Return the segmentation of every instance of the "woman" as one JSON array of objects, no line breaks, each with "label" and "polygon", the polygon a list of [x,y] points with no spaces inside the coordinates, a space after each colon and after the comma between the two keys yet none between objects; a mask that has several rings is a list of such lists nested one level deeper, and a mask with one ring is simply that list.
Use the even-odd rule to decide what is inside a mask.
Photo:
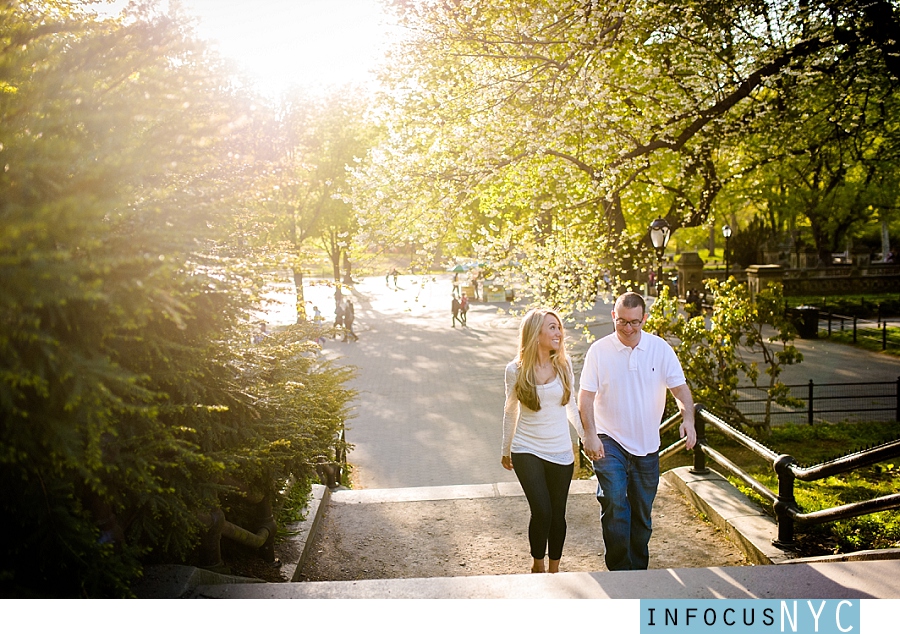
[{"label": "woman", "polygon": [[566,531],[565,510],[568,492],[574,469],[574,454],[567,421],[571,423],[581,439],[585,435],[575,400],[574,374],[565,346],[565,335],[561,320],[553,310],[533,309],[526,314],[520,326],[520,340],[517,358],[507,365],[505,378],[506,398],[503,421],[502,467],[514,471],[521,484],[530,507],[529,540],[533,560],[532,573],[543,573],[545,553],[549,555],[549,573],[558,572]]}]

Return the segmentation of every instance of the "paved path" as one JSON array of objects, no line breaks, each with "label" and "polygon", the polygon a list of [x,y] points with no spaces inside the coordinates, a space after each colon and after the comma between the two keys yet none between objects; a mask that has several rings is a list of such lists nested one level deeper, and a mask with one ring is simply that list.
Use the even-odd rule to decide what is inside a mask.
[{"label": "paved path", "polygon": [[[516,353],[518,319],[500,312],[510,305],[473,303],[470,310],[468,328],[450,328],[451,275],[431,277],[400,276],[397,289],[379,277],[360,280],[352,290],[360,342],[354,343],[327,340],[324,354],[360,369],[352,386],[362,394],[356,401],[355,418],[349,423],[348,440],[356,445],[350,460],[355,466],[354,483],[357,488],[385,488],[514,482],[516,476],[499,466],[500,430],[503,402],[503,369]],[[825,341],[797,339],[796,344],[805,357],[804,363],[786,368],[782,376],[785,383],[860,381],[891,381],[900,376],[900,359]],[[319,306],[328,321],[333,317],[332,289],[323,285],[306,288],[306,300]],[[612,332],[608,304],[600,302],[591,313],[596,320],[590,331],[596,338]],[[578,332],[569,332],[576,353],[585,351],[588,345]]]},{"label": "paved path", "polygon": [[[359,488],[386,488],[488,483],[514,481],[516,476],[499,465],[501,437],[500,426],[504,396],[503,369],[515,353],[518,321],[499,314],[497,305],[473,304],[468,314],[468,328],[451,328],[451,276],[432,278],[400,276],[397,288],[386,286],[383,278],[368,278],[359,282],[352,291],[359,342],[326,341],[325,354],[359,368],[353,387],[361,392],[346,438],[356,446],[350,458],[355,467],[354,484]],[[332,311],[334,302],[326,296],[327,306]]]},{"label": "paved path", "polygon": [[865,350],[847,345],[831,343],[824,339],[811,340],[797,339],[794,344],[804,356],[804,360],[801,364],[786,367],[782,375],[782,380],[789,384],[807,383],[811,378],[815,383],[866,382],[895,381],[900,375],[900,357],[893,356]]}]

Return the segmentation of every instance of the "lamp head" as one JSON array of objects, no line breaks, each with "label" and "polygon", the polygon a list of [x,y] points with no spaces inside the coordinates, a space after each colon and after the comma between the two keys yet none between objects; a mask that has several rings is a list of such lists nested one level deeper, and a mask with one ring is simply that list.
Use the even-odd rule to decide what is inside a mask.
[{"label": "lamp head", "polygon": [[661,218],[657,218],[649,226],[650,239],[655,249],[660,250],[665,249],[671,234],[671,228],[668,222]]},{"label": "lamp head", "polygon": [[726,239],[730,238],[732,234],[732,230],[730,226],[726,224],[722,227],[722,231],[723,235]]}]

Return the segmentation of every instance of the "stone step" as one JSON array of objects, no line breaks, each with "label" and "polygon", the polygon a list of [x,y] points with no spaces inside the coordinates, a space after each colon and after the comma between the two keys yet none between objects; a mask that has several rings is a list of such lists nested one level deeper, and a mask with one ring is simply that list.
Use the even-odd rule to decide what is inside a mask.
[{"label": "stone step", "polygon": [[265,599],[483,599],[496,598],[531,599],[722,599],[900,599],[900,560],[890,560],[817,563],[801,563],[785,566],[756,566],[583,573],[571,572],[552,575],[510,575],[413,579],[378,579],[355,581],[199,586],[190,596],[194,598]]},{"label": "stone step", "polygon": [[[900,556],[900,549],[813,560],[796,560],[770,544],[778,531],[774,521],[716,472],[697,477],[686,467],[664,473],[654,510],[654,535],[651,545],[651,571],[608,573],[603,563],[595,480],[573,481],[567,511],[569,528],[561,575],[497,574],[478,569],[479,562],[466,560],[475,544],[488,539],[487,558],[498,556],[498,568],[505,559],[519,559],[512,572],[524,573],[531,562],[527,550],[527,504],[518,483],[360,490],[330,490],[316,484],[306,520],[292,527],[296,561],[285,562],[282,570],[291,583],[267,584],[231,577],[223,578],[166,570],[169,583],[143,589],[143,596],[163,597],[284,598],[493,598],[501,597],[590,598],[791,597],[857,597],[900,598],[900,560],[867,561]],[[308,580],[320,569],[315,558],[337,543],[346,551],[342,572],[331,571],[326,580]],[[367,555],[395,539],[407,554],[402,566],[392,567]],[[425,575],[417,574],[418,569],[434,570],[433,564],[416,567],[427,555],[447,559],[445,573]],[[715,560],[722,543],[739,555],[735,561]],[[444,541],[454,545],[452,557],[442,550]],[[795,586],[798,578],[815,581]],[[792,566],[754,566],[754,564],[788,564]],[[872,574],[865,573],[865,564],[872,564]],[[774,573],[774,568],[794,570]],[[698,510],[711,524],[698,517]]]}]

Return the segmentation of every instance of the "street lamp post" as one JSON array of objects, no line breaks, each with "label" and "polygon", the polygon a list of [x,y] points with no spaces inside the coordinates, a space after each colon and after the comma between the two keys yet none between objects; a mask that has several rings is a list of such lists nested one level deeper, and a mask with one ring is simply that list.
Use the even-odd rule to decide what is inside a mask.
[{"label": "street lamp post", "polygon": [[725,239],[724,251],[725,273],[725,279],[728,280],[729,266],[728,254],[729,252],[729,240],[732,234],[732,228],[726,223],[722,228],[722,232]]},{"label": "street lamp post", "polygon": [[656,252],[657,260],[657,278],[656,282],[657,298],[660,294],[662,286],[662,260],[666,246],[671,234],[671,228],[668,222],[661,218],[657,218],[650,224],[649,228],[650,240]]}]

